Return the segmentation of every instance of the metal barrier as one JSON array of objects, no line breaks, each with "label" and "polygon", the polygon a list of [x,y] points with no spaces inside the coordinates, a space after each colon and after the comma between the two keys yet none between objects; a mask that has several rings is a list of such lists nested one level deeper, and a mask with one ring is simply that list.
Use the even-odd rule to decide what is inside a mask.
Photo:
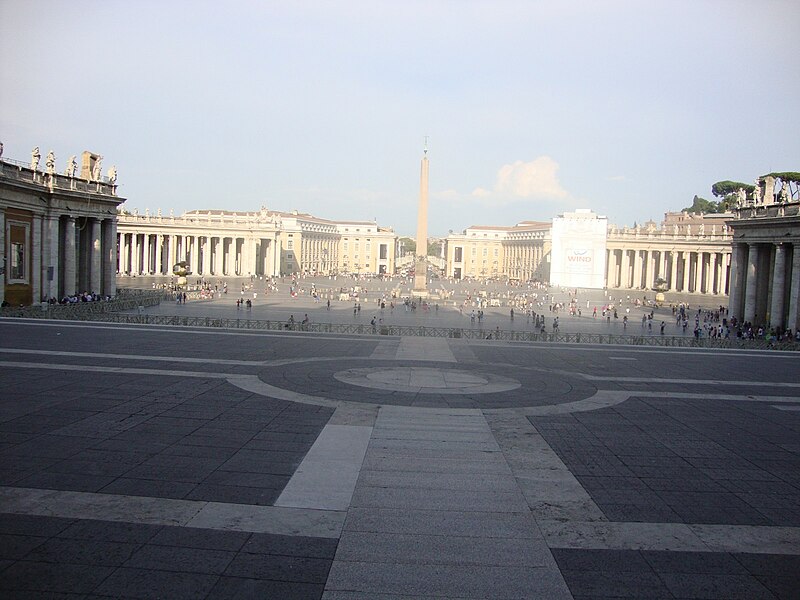
[{"label": "metal barrier", "polygon": [[122,290],[114,300],[68,304],[47,304],[14,308],[3,308],[0,312],[1,317],[36,318],[62,320],[95,321],[125,324],[144,324],[169,326],[326,333],[354,335],[407,336],[494,340],[529,343],[535,342],[689,348],[728,348],[769,350],[800,351],[800,343],[792,341],[772,341],[764,339],[717,338],[655,335],[639,336],[604,333],[569,333],[486,329],[351,323],[304,323],[240,318],[233,319],[196,316],[173,316],[126,313],[142,307],[159,305],[162,300],[173,301],[174,293],[168,290]]},{"label": "metal barrier", "polygon": [[53,317],[127,324],[140,324],[169,326],[271,331],[304,332],[376,336],[418,336],[491,341],[495,340],[528,343],[562,343],[687,348],[762,349],[800,351],[800,343],[789,341],[750,340],[735,338],[702,338],[653,335],[645,336],[587,333],[544,333],[532,331],[519,331],[440,327],[353,323],[343,324],[314,322],[307,324],[244,318],[221,318],[197,316],[177,316],[138,314],[127,314],[104,311],[95,313],[84,312],[73,317]]},{"label": "metal barrier", "polygon": [[170,299],[171,295],[160,290],[151,291],[122,291],[113,299],[88,302],[79,302],[67,304],[54,304],[44,303],[21,307],[7,307],[0,309],[0,317],[38,318],[62,320],[104,320],[102,316],[120,312],[135,310],[139,307],[158,306],[163,299]]}]

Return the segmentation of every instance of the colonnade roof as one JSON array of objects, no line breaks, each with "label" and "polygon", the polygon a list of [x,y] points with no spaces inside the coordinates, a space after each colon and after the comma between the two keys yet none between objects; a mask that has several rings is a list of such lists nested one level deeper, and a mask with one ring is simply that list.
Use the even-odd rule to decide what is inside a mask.
[{"label": "colonnade roof", "polygon": [[[376,223],[371,221],[343,220],[333,220],[317,217],[308,213],[303,213],[296,211],[289,212],[276,210],[252,211],[205,210],[192,210],[184,212],[182,216],[187,217],[218,216],[243,217],[255,217],[262,215],[269,217],[279,217],[282,219],[299,219],[334,225],[376,225]],[[390,228],[382,228],[385,230],[390,230]]]}]

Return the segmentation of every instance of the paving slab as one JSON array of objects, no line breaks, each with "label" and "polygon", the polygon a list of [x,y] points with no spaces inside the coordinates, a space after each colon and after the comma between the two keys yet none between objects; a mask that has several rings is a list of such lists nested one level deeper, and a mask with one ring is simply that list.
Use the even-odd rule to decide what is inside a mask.
[{"label": "paving slab", "polygon": [[276,501],[274,506],[321,509],[326,510],[346,510],[350,504],[373,427],[329,424],[325,427]]},{"label": "paving slab", "polygon": [[[794,356],[772,352],[512,343],[504,341],[207,329],[0,319],[0,530],[0,591],[11,597],[149,597],[370,599],[485,597],[602,598],[616,597],[793,598],[800,585],[800,421],[796,409],[800,377]],[[442,306],[440,319],[465,317]],[[410,324],[427,317],[399,312]],[[358,373],[358,383],[340,375]]]}]

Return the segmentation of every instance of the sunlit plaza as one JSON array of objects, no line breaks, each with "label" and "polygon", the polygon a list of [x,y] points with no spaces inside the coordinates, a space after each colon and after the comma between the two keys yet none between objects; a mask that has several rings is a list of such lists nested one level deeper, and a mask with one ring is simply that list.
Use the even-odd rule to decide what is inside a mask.
[{"label": "sunlit plaza", "polygon": [[0,526],[0,598],[219,600],[799,600],[800,592],[800,178],[796,169],[800,54],[797,7],[790,3],[598,3],[522,2],[169,3],[4,1],[0,3]]}]

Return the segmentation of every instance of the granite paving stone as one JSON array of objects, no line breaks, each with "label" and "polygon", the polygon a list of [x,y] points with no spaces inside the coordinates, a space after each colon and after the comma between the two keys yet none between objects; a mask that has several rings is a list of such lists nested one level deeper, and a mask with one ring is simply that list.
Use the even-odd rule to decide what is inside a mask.
[{"label": "granite paving stone", "polygon": [[[0,319],[0,450],[0,595],[16,598],[309,598],[331,600],[400,600],[404,598],[670,598],[795,598],[800,587],[800,414],[794,410],[800,376],[792,356],[772,351],[514,343],[500,340],[321,334],[310,332],[191,328]],[[287,301],[260,295],[254,310],[309,312],[314,323],[353,315],[335,303],[330,312],[302,297]],[[520,387],[483,395],[454,387],[479,382],[476,377],[514,379]],[[204,308],[237,315],[225,299],[152,309],[202,315]],[[281,506],[280,496],[305,477],[302,496],[315,506]],[[408,321],[464,318],[445,304],[437,314],[393,314]],[[364,432],[365,454],[338,456],[352,441],[345,432]],[[392,380],[431,386],[431,390],[390,389]],[[338,372],[362,373],[358,386],[334,377]],[[487,319],[508,319],[504,311],[488,308]],[[337,493],[347,478],[350,493]]]},{"label": "granite paving stone", "polygon": [[0,591],[4,591],[13,597],[19,592],[67,592],[84,594],[92,591],[114,572],[114,567],[78,564],[26,561],[19,561],[3,570],[0,580]]},{"label": "granite paving stone", "polygon": [[212,574],[222,574],[237,554],[231,551],[186,547],[147,544],[137,549],[125,562],[123,566],[134,568]]},{"label": "granite paving stone", "polygon": [[228,600],[232,598],[246,600],[263,600],[267,598],[279,598],[283,600],[317,600],[322,597],[324,586],[320,584],[301,582],[291,582],[250,578],[224,576],[219,578],[217,582],[206,598],[210,600]]},{"label": "granite paving stone", "polygon": [[218,576],[209,574],[165,571],[161,570],[130,568],[118,568],[109,575],[93,591],[98,595],[119,598],[134,598],[141,599],[168,598],[176,600],[193,600],[206,597],[218,580]]}]

